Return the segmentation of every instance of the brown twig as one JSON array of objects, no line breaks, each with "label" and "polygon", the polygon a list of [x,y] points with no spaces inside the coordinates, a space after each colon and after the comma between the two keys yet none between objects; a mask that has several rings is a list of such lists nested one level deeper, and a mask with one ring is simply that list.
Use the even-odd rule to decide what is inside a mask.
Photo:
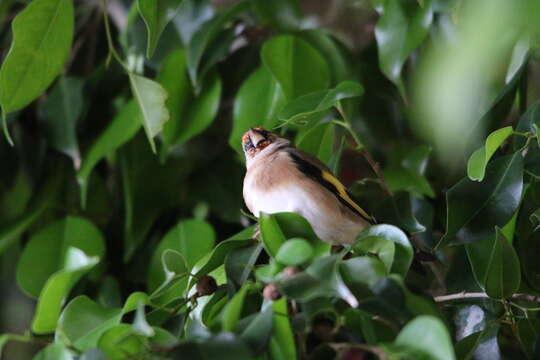
[{"label": "brown twig", "polygon": [[[453,294],[449,294],[440,296],[436,296],[433,298],[435,302],[442,302],[458,300],[476,298],[490,298],[485,292],[473,292],[469,293],[462,291],[463,292]],[[509,297],[515,300],[520,300],[532,302],[540,302],[540,297],[533,295],[521,293],[516,293]]]}]

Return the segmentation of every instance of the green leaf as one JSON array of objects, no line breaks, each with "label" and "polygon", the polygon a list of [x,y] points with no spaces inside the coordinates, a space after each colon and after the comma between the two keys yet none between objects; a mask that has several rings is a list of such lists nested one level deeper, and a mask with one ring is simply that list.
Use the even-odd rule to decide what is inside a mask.
[{"label": "green leaf", "polygon": [[289,31],[299,30],[301,23],[302,12],[297,0],[276,0],[272,1],[260,0],[250,0],[254,13],[258,19],[258,23],[268,25],[275,29]]},{"label": "green leaf", "polygon": [[[539,134],[537,133],[537,129],[540,128],[540,102],[537,102],[532,105],[528,107],[526,112],[521,116],[515,131],[524,133],[529,132],[538,138]],[[514,150],[518,150],[524,146],[526,141],[526,137],[515,135],[514,138]]]},{"label": "green leaf", "polygon": [[214,8],[209,0],[183,0],[177,12],[177,14],[173,20],[175,26],[182,40],[184,47],[188,45],[193,36],[201,27],[205,23],[215,16],[215,12]]},{"label": "green leaf", "polygon": [[86,191],[90,174],[97,163],[103,158],[121,146],[134,136],[142,124],[143,120],[140,112],[135,101],[130,101],[121,109],[105,130],[91,146],[83,158],[81,167],[77,174],[78,181],[81,186],[81,196],[83,201],[85,205]]},{"label": "green leaf", "polygon": [[279,226],[278,222],[273,215],[261,212],[259,216],[260,231],[261,233],[263,243],[265,247],[266,251],[271,257],[275,258],[280,248],[286,240],[286,238]]},{"label": "green leaf", "polygon": [[213,42],[217,39],[220,32],[227,22],[231,21],[231,19],[246,8],[247,2],[241,1],[202,25],[198,31],[194,34],[187,46],[187,50],[188,56],[187,60],[188,68],[188,72],[193,86],[197,89],[201,88],[200,80],[204,74],[200,74],[199,71],[204,52],[208,50],[211,45],[218,45]]},{"label": "green leaf", "polygon": [[0,229],[0,255],[14,243],[19,239],[21,234],[23,233],[38,219],[45,209],[44,207],[40,207],[31,211],[28,211],[23,215],[18,218],[14,221],[2,226]]},{"label": "green leaf", "polygon": [[502,144],[513,132],[512,126],[508,126],[497,130],[492,133],[487,137],[485,145],[473,153],[469,159],[467,166],[468,177],[472,180],[477,181],[482,181],[484,177],[487,164],[495,152]]},{"label": "green leaf", "polygon": [[56,331],[56,336],[60,338],[64,343],[69,344],[79,350],[84,351],[96,347],[99,339],[102,334],[110,328],[120,323],[123,313],[121,309],[115,309],[107,308],[95,302],[86,296],[82,295],[75,298],[69,303],[63,311],[60,317]]},{"label": "green leaf", "polygon": [[378,281],[385,276],[387,272],[383,263],[379,260],[377,258],[364,256],[365,257],[356,257],[343,261],[340,267],[341,274],[346,285],[354,292],[354,283],[364,284],[368,286],[374,285]]},{"label": "green leaf", "polygon": [[383,263],[386,269],[386,273],[389,274],[391,271],[392,265],[394,260],[396,244],[392,241],[388,240],[383,237],[375,236],[368,236],[366,237],[362,237],[362,241],[358,241],[353,245],[353,249],[362,253],[375,256],[377,258]]},{"label": "green leaf", "polygon": [[[390,271],[405,276],[412,262],[413,254],[413,248],[406,234],[401,230],[393,225],[383,224],[376,225],[371,226],[360,233],[353,247],[363,250],[374,242],[373,238],[380,238],[394,243],[395,247],[395,254]],[[365,247],[362,243],[366,238],[368,242]],[[386,265],[388,262],[388,256],[386,253],[385,257]]]},{"label": "green leaf", "polygon": [[404,346],[418,351],[430,359],[439,360],[451,360],[455,359],[454,351],[449,333],[442,321],[434,317],[424,315],[416,318],[407,324],[401,331],[395,340],[395,344]]},{"label": "green leaf", "polygon": [[74,23],[73,5],[71,0],[34,0],[16,16],[12,23],[13,39],[12,45],[0,70],[0,104],[4,112],[11,112],[23,108],[40,95],[52,82],[62,69],[70,51],[72,42]]},{"label": "green leaf", "polygon": [[397,0],[393,1],[383,1],[378,4],[377,11],[381,14],[375,28],[375,35],[377,42],[379,53],[379,66],[381,70],[388,79],[395,83],[404,97],[405,89],[401,77],[402,68],[404,63],[409,56],[423,41],[427,35],[433,18],[433,12],[431,7],[430,0],[424,7],[420,7],[412,1],[402,0]]},{"label": "green leaf", "polygon": [[165,274],[162,268],[162,256],[165,250],[169,249],[177,251],[184,259],[183,263],[189,267],[184,271],[190,271],[193,266],[205,255],[211,251],[215,243],[215,233],[211,225],[204,221],[196,219],[191,219],[180,222],[170,230],[163,238],[154,252],[150,262],[147,284],[150,291],[154,291],[165,279]]},{"label": "green leaf", "polygon": [[64,344],[58,343],[52,343],[39,352],[32,360],[73,360],[74,358],[72,354]]},{"label": "green leaf", "polygon": [[307,131],[300,133],[296,142],[296,147],[311,154],[329,166],[334,154],[334,141],[335,127],[333,123],[329,122],[330,123],[321,123],[307,129]]},{"label": "green leaf", "polygon": [[431,150],[428,146],[399,146],[392,152],[388,166],[384,169],[383,173],[387,184],[392,191],[397,192],[403,190],[433,197],[435,196],[434,190],[426,178],[425,174]]},{"label": "green leaf", "polygon": [[499,299],[509,297],[519,289],[521,276],[520,265],[517,255],[512,245],[502,232],[500,228],[497,228],[496,237],[490,255],[490,259],[487,270],[485,288],[487,294],[491,297]]},{"label": "green leaf", "polygon": [[[261,50],[261,56],[263,64],[271,73],[274,78],[280,85],[287,99],[291,100],[308,93],[324,89],[328,87],[330,82],[330,77],[328,65],[322,56],[308,43],[300,38],[290,35],[281,35],[272,38],[265,43]],[[312,75],[317,73],[317,77]]]},{"label": "green leaf", "polygon": [[363,87],[358,83],[353,81],[343,81],[334,88],[332,89],[313,92],[296,98],[286,104],[279,114],[279,118],[287,123],[292,122],[298,122],[298,121],[323,112],[338,106],[340,101],[346,99],[361,96],[364,91]]},{"label": "green leaf", "polygon": [[211,272],[223,263],[226,256],[231,250],[249,244],[252,240],[254,230],[254,226],[245,229],[239,233],[221,242],[209,253],[198,261],[195,265],[192,270],[193,275],[198,278]]},{"label": "green leaf", "polygon": [[523,185],[523,160],[520,152],[496,159],[488,165],[484,181],[480,183],[464,178],[447,192],[447,232],[437,246],[452,244],[459,244],[479,241],[493,235],[495,226],[502,226],[508,222],[513,215],[520,201]]},{"label": "green leaf", "polygon": [[297,355],[294,336],[289,318],[289,315],[287,305],[287,299],[282,298],[272,303],[273,315],[273,327],[269,347],[269,351],[272,359],[286,360],[287,359],[296,359]]},{"label": "green leaf", "polygon": [[41,104],[40,108],[44,122],[46,136],[51,147],[67,155],[72,159],[75,169],[79,170],[81,160],[76,131],[77,122],[81,114],[83,107],[83,95],[82,91],[84,82],[82,78],[76,77],[61,76],[45,101]]},{"label": "green leaf", "polygon": [[37,298],[50,276],[63,268],[70,248],[78,248],[88,256],[103,257],[105,250],[104,238],[98,228],[89,221],[83,218],[68,216],[45,227],[31,237],[22,254],[17,266],[17,283],[26,294],[32,297]]},{"label": "green leaf", "polygon": [[169,22],[175,15],[182,1],[183,0],[138,0],[137,3],[140,14],[146,24],[148,36],[147,45],[147,57],[150,58],[153,54],[163,31]]},{"label": "green leaf", "polygon": [[192,88],[187,73],[187,69],[185,51],[179,49],[170,52],[168,56],[164,59],[159,72],[157,76],[157,80],[167,92],[169,96],[166,105],[170,115],[170,119],[164,125],[162,133],[164,142],[169,145],[173,143],[179,134],[180,127],[183,121],[182,116],[190,106],[189,105],[192,98],[191,92]]},{"label": "green leaf", "polygon": [[240,339],[247,343],[255,354],[262,352],[267,346],[272,334],[273,322],[273,310],[271,306],[267,306],[265,310],[261,310],[243,331],[240,336]]},{"label": "green leaf", "polygon": [[297,266],[302,264],[309,260],[313,255],[314,251],[310,243],[303,239],[299,238],[292,238],[283,243],[279,249],[276,255],[276,260],[281,263],[285,265]]},{"label": "green leaf", "polygon": [[63,269],[53,274],[46,282],[40,294],[31,328],[34,333],[39,334],[46,334],[54,331],[59,317],[62,304],[72,288],[79,279],[99,262],[99,258],[95,257],[88,257],[82,250],[75,248],[69,248],[67,251],[65,264]]},{"label": "green leaf", "polygon": [[232,332],[236,329],[242,310],[246,296],[248,292],[252,287],[252,283],[245,283],[242,287],[230,300],[225,306],[225,308],[223,309],[221,321],[223,330],[228,332]]},{"label": "green leaf", "polygon": [[229,145],[240,154],[244,155],[241,143],[242,136],[250,127],[262,126],[268,129],[272,129],[278,122],[277,114],[282,107],[285,101],[284,95],[280,87],[266,67],[262,66],[251,73],[250,75],[243,83],[235,97],[233,111],[233,127],[229,139]]},{"label": "green leaf", "polygon": [[144,353],[145,343],[144,338],[135,335],[131,325],[125,324],[120,324],[108,329],[101,337],[98,343],[98,347],[104,352],[106,359],[116,360],[127,359],[140,355]]},{"label": "green leaf", "polygon": [[164,125],[169,119],[169,113],[165,105],[168,95],[165,89],[157,82],[136,74],[128,72],[132,91],[141,112],[144,127],[153,152],[156,153],[156,149],[154,141],[154,137],[161,132]]},{"label": "green leaf", "polygon": [[217,72],[212,72],[203,79],[202,90],[194,99],[189,99],[190,105],[179,121],[175,138],[174,143],[179,144],[183,143],[204,131],[210,125],[217,115],[219,108],[222,89],[222,82]]},{"label": "green leaf", "polygon": [[225,259],[224,265],[229,285],[235,285],[235,288],[239,288],[248,280],[249,276],[254,269],[257,260],[263,248],[261,242],[231,250],[227,255]]}]

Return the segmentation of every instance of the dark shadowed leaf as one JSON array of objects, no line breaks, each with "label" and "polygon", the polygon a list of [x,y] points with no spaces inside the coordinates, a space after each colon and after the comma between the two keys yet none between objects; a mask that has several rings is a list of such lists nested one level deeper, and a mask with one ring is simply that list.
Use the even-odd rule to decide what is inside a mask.
[{"label": "dark shadowed leaf", "polygon": [[56,85],[52,90],[45,102],[42,103],[40,108],[43,118],[47,138],[51,147],[67,155],[72,159],[75,169],[79,169],[81,161],[76,131],[77,122],[81,114],[83,107],[83,79],[76,77],[61,76]]},{"label": "dark shadowed leaf", "polygon": [[[316,49],[300,38],[290,35],[281,35],[271,39],[264,44],[261,53],[262,62],[279,84],[287,99],[291,100],[308,93],[324,89],[329,86],[330,79],[328,66],[326,62]],[[316,73],[318,76],[311,76]]]},{"label": "dark shadowed leaf", "polygon": [[0,230],[0,255],[7,249],[15,242],[19,239],[20,235],[30,227],[39,217],[43,212],[46,209],[42,207],[31,211],[21,216],[14,221],[4,225]]},{"label": "dark shadowed leaf", "polygon": [[458,244],[479,241],[494,234],[496,226],[504,226],[510,219],[514,213],[520,201],[523,185],[523,158],[519,152],[496,159],[488,165],[484,181],[480,183],[464,178],[447,192],[447,232],[438,245]]},{"label": "dark shadowed leaf", "polygon": [[375,30],[375,34],[379,51],[379,65],[385,76],[397,85],[403,96],[405,91],[401,76],[402,67],[406,60],[415,48],[419,46],[427,35],[429,28],[433,19],[433,12],[431,6],[431,1],[427,1],[426,5],[422,7],[412,1],[402,0],[384,1],[378,2],[376,8],[380,15]]},{"label": "dark shadowed leaf", "polygon": [[118,113],[103,132],[84,155],[81,167],[77,174],[78,181],[81,186],[81,196],[84,207],[86,196],[86,191],[88,183],[88,179],[93,169],[100,160],[121,146],[134,136],[142,124],[143,120],[141,114],[135,101],[129,101]]},{"label": "dark shadowed leaf", "polygon": [[272,306],[267,306],[266,310],[261,310],[244,330],[239,338],[248,344],[254,353],[259,353],[263,351],[268,344],[273,328],[273,311]]},{"label": "dark shadowed leaf", "polygon": [[273,1],[259,0],[250,0],[254,12],[261,24],[266,24],[278,30],[298,30],[300,26],[302,13],[297,0],[277,0]]},{"label": "dark shadowed leaf", "polygon": [[71,48],[74,21],[73,4],[71,0],[38,0],[32,2],[22,11],[17,15],[12,24],[13,42],[0,70],[0,104],[4,112],[10,112],[21,109],[27,105],[44,91],[61,71]]},{"label": "dark shadowed leaf", "polygon": [[396,192],[403,190],[433,197],[435,196],[434,192],[425,175],[429,157],[431,153],[431,149],[426,146],[418,146],[412,147],[410,146],[397,147],[392,154],[389,164],[383,171],[385,180],[392,191]]},{"label": "dark shadowed leaf", "polygon": [[194,87],[194,88],[199,89],[201,88],[200,80],[204,74],[199,74],[200,65],[204,54],[210,46],[215,45],[213,42],[218,36],[220,32],[226,24],[234,18],[237,14],[246,9],[247,3],[242,1],[203,24],[196,33],[194,33],[187,46],[187,52],[188,56],[187,61],[189,76]]},{"label": "dark shadowed leaf", "polygon": [[293,122],[293,123],[328,110],[334,107],[338,106],[340,100],[361,96],[364,91],[363,87],[358,83],[353,81],[343,81],[334,88],[332,89],[313,92],[296,98],[292,101],[288,102],[280,112],[279,115],[280,120],[287,122],[285,123]]},{"label": "dark shadowed leaf", "polygon": [[235,284],[237,289],[243,285],[247,280],[252,271],[254,270],[255,264],[263,248],[262,243],[257,243],[248,246],[231,250],[227,255],[224,263],[229,285]]},{"label": "dark shadowed leaf", "polygon": [[[520,132],[524,133],[529,132],[534,135],[538,137],[537,130],[540,127],[540,102],[537,102],[527,108],[527,110],[521,117],[516,128],[516,132]],[[518,150],[525,145],[526,139],[524,136],[514,135],[514,150]]]},{"label": "dark shadowed leaf", "polygon": [[187,46],[194,34],[199,30],[201,26],[215,15],[214,9],[210,1],[206,0],[183,0],[173,20],[175,26],[181,37],[183,45]]},{"label": "dark shadowed leaf", "polygon": [[147,28],[147,58],[152,56],[157,45],[160,37],[165,27],[174,16],[180,5],[183,0],[138,0],[137,3],[140,14],[144,20]]},{"label": "dark shadowed leaf", "polygon": [[512,245],[499,228],[497,228],[496,238],[493,244],[493,247],[489,256],[490,260],[487,269],[485,288],[487,294],[491,297],[499,299],[509,297],[519,289],[521,276],[520,265],[517,255]]}]

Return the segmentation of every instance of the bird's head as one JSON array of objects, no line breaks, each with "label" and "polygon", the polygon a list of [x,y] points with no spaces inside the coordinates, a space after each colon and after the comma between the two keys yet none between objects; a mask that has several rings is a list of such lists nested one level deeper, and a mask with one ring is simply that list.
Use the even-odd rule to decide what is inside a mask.
[{"label": "bird's head", "polygon": [[265,129],[262,127],[255,127],[250,129],[242,136],[242,144],[244,152],[248,161],[253,159],[261,153],[268,148],[272,148],[275,144],[288,143],[289,141],[285,139],[281,138]]}]

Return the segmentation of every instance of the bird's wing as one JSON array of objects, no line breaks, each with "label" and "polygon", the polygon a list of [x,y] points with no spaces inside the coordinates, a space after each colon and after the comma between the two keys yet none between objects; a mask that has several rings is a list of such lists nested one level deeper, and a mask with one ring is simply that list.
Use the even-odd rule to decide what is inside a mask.
[{"label": "bird's wing", "polygon": [[334,194],[337,199],[346,207],[354,213],[363,218],[369,222],[373,222],[373,220],[357,203],[345,187],[332,173],[326,165],[311,155],[295,148],[290,148],[288,152],[298,170],[311,179],[324,187]]}]

